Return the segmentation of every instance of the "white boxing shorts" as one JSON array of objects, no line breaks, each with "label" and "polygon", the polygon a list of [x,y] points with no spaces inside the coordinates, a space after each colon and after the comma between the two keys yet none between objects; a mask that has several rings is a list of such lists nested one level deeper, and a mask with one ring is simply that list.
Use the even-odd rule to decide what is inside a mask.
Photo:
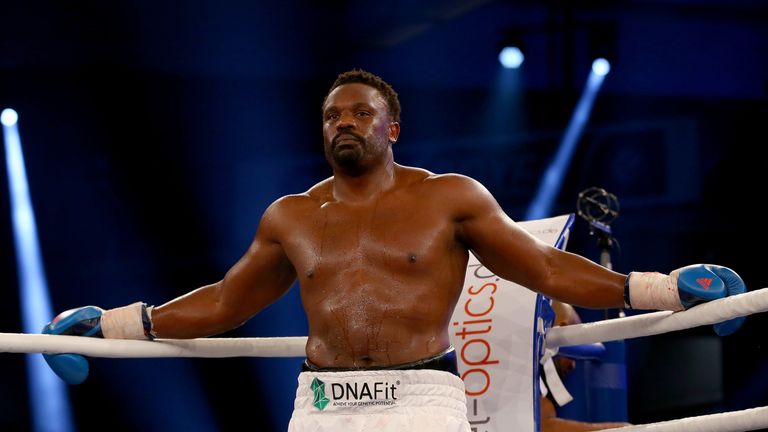
[{"label": "white boxing shorts", "polygon": [[465,387],[462,379],[449,372],[425,369],[421,370],[382,370],[327,372],[302,372],[298,378],[298,386],[293,414],[289,424],[288,432],[321,431],[345,432],[364,431],[391,432],[413,431],[424,432],[471,432],[466,413]]}]

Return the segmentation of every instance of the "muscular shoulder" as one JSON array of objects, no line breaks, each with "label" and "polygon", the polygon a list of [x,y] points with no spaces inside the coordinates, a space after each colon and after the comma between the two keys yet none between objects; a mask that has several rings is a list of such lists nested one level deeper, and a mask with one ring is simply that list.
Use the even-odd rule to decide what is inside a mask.
[{"label": "muscular shoulder", "polygon": [[401,176],[405,177],[405,182],[412,186],[421,186],[426,187],[428,192],[433,193],[440,193],[445,191],[449,191],[455,193],[476,193],[479,191],[485,191],[485,188],[477,181],[465,175],[450,173],[437,174],[421,168],[399,166]]},{"label": "muscular shoulder", "polygon": [[319,183],[304,193],[286,195],[276,200],[267,208],[262,216],[259,229],[271,237],[278,238],[285,233],[287,228],[295,226],[298,221],[309,217],[327,201],[330,193],[330,188],[327,180]]},{"label": "muscular shoulder", "polygon": [[321,203],[315,198],[306,193],[301,194],[295,194],[283,196],[271,204],[264,213],[262,219],[262,223],[267,222],[292,220],[316,209],[320,207]]},{"label": "muscular shoulder", "polygon": [[459,218],[465,217],[480,211],[486,210],[497,207],[496,201],[490,193],[481,183],[474,179],[464,175],[450,173],[448,174],[433,174],[426,178],[424,182],[428,189],[429,193],[440,198],[448,206],[454,210]]},{"label": "muscular shoulder", "polygon": [[285,195],[272,203],[265,212],[265,216],[271,217],[276,216],[289,217],[295,213],[319,207],[324,203],[331,199],[332,195],[331,183],[332,179],[331,177],[320,182],[313,186],[308,190],[302,193]]},{"label": "muscular shoulder", "polygon": [[485,191],[485,188],[477,181],[467,176],[453,173],[439,174],[430,173],[430,175],[423,180],[432,188],[450,190],[459,193],[476,193],[479,191]]}]

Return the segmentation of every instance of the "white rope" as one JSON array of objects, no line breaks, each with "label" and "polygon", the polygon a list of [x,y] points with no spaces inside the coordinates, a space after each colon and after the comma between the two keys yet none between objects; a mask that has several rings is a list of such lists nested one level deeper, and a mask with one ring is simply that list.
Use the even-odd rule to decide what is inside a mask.
[{"label": "white rope", "polygon": [[[206,338],[185,340],[169,339],[159,339],[152,341],[105,339],[74,336],[0,333],[0,352],[19,353],[77,353],[93,357],[134,358],[159,357],[205,357],[214,358],[247,356],[264,357],[304,357],[307,337],[253,338]],[[546,341],[548,348],[569,345],[577,345],[640,337],[717,323],[733,318],[768,310],[768,287],[758,290],[705,303],[688,310],[674,313],[667,311],[657,312],[584,324],[553,328],[548,331]]]},{"label": "white rope", "polygon": [[76,353],[94,357],[127,358],[171,357],[203,357],[212,358],[235,357],[304,357],[307,337],[245,338],[207,338],[183,340],[179,339],[133,340],[106,339],[87,337],[34,334],[22,334],[0,333],[0,352],[17,353],[44,353],[48,354],[67,353]]},{"label": "white rope", "polygon": [[744,410],[686,418],[656,423],[618,428],[605,429],[604,432],[610,431],[631,432],[735,432],[751,431],[768,428],[768,407],[762,407]]},{"label": "white rope", "polygon": [[666,311],[642,314],[624,318],[618,318],[590,323],[551,328],[547,333],[546,340],[546,348],[552,348],[569,345],[578,345],[634,338],[664,333],[722,322],[733,318],[740,317],[768,310],[768,287],[742,294],[728,297],[701,304],[688,310],[677,312]]}]

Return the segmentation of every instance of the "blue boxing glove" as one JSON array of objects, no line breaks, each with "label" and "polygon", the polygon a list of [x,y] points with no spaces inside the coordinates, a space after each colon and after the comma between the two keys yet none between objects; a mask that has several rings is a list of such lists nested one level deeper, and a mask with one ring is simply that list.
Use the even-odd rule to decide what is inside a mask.
[{"label": "blue boxing glove", "polygon": [[[100,321],[104,310],[95,306],[88,306],[65,311],[57,316],[43,328],[42,334],[103,337]],[[85,357],[79,354],[42,354],[49,366],[62,380],[71,385],[80,384],[87,378],[89,371],[89,364]]]},{"label": "blue boxing glove", "polygon": [[[746,293],[746,288],[745,284],[739,275],[727,267],[706,264],[690,265],[679,270],[678,286],[681,302],[686,309],[708,300]],[[720,336],[726,336],[738,330],[745,321],[746,317],[739,317],[713,325],[715,332]]]},{"label": "blue boxing glove", "polygon": [[601,343],[594,343],[590,344],[563,346],[559,347],[557,355],[575,360],[602,360],[606,353],[606,347]]},{"label": "blue boxing glove", "polygon": [[[107,310],[94,306],[88,306],[69,310],[60,314],[42,329],[43,334],[61,335],[84,336],[118,339],[153,339],[155,334],[152,330],[151,315],[152,308],[143,303],[138,302],[124,307]],[[82,383],[88,376],[89,366],[85,357],[79,354],[43,354],[44,358],[53,371],[63,380],[67,383],[73,385]]]},{"label": "blue boxing glove", "polygon": [[[625,301],[629,307],[637,309],[657,309],[678,311],[689,308],[701,303],[746,292],[746,287],[742,279],[732,270],[726,267],[708,264],[695,264],[678,269],[667,275],[656,273],[642,273],[634,272],[629,274],[625,288]],[[739,317],[714,325],[716,333],[721,336],[726,336],[736,331],[744,323],[745,317]]]}]

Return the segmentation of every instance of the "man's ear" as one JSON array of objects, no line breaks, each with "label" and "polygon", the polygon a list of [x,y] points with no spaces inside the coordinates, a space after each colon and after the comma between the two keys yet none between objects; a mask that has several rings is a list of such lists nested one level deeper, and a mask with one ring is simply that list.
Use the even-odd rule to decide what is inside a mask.
[{"label": "man's ear", "polygon": [[397,140],[399,136],[400,130],[400,126],[399,122],[391,122],[389,125],[389,139],[390,143],[394,144]]}]

